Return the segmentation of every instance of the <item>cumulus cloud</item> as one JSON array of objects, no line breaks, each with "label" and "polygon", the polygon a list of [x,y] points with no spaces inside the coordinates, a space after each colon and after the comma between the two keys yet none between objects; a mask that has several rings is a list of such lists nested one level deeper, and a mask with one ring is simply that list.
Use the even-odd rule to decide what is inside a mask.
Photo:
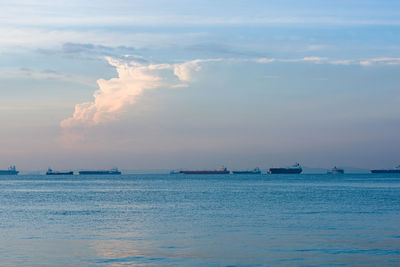
[{"label": "cumulus cloud", "polygon": [[121,59],[117,59],[110,57],[106,57],[107,62],[116,68],[119,77],[108,80],[100,79],[97,81],[99,89],[93,93],[94,100],[93,101],[76,104],[72,117],[66,119],[61,122],[62,129],[89,127],[109,122],[118,118],[129,106],[134,104],[143,91],[162,87],[169,88],[176,88],[188,86],[188,83],[194,80],[193,75],[196,72],[201,70],[201,63],[220,61],[222,59],[211,59],[195,60],[174,64],[145,64],[142,62],[133,61],[127,62]]},{"label": "cumulus cloud", "polygon": [[[115,67],[118,74],[118,77],[107,80],[100,78],[97,82],[99,89],[93,93],[93,101],[76,104],[74,112],[72,116],[62,121],[61,125],[63,129],[76,129],[81,133],[86,128],[116,120],[130,106],[136,103],[139,97],[144,91],[159,88],[179,88],[186,87],[191,83],[195,81],[195,73],[200,71],[205,63],[224,61],[231,61],[234,59],[224,59],[220,58],[212,59],[199,59],[172,64],[168,63],[148,63],[145,59],[136,60],[135,56],[131,62],[132,57],[128,56],[127,57],[118,59],[111,57],[105,57],[109,64]],[[308,62],[316,64],[333,64],[337,65],[360,64],[366,66],[380,62],[386,64],[400,64],[400,58],[377,58],[360,62],[353,60],[340,60],[332,61],[325,57],[310,56],[296,59],[283,59],[267,58],[249,59],[244,61],[261,63],[284,62]],[[44,71],[41,73],[36,73],[35,76],[63,79],[59,74],[51,71]],[[80,49],[91,49],[91,46],[77,47]],[[265,76],[269,78],[277,78],[280,76]],[[72,139],[80,139],[75,136]]]},{"label": "cumulus cloud", "polygon": [[73,116],[61,122],[61,126],[64,128],[80,126],[91,126],[106,122],[114,119],[128,106],[134,103],[139,95],[145,90],[160,87],[163,83],[162,78],[159,72],[161,70],[170,68],[170,66],[162,64],[156,65],[142,65],[136,62],[124,62],[107,56],[108,63],[116,68],[118,74],[118,78],[113,78],[109,80],[100,79],[97,81],[99,88],[94,94],[94,101],[82,103],[75,106],[75,110]]}]

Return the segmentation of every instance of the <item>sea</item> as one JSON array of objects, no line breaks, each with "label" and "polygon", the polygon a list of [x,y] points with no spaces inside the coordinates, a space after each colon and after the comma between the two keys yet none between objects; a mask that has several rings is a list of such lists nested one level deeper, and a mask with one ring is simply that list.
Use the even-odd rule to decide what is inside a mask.
[{"label": "sea", "polygon": [[360,174],[329,175],[325,174],[277,175],[202,175],[137,174],[133,175],[110,176],[106,175],[70,176],[23,175],[13,176],[0,176],[0,266],[279,266],[400,266],[400,175]]}]

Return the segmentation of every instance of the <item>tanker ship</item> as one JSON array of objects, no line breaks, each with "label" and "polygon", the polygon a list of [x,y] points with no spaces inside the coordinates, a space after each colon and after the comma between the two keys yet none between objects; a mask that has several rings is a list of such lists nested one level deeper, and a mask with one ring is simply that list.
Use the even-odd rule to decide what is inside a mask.
[{"label": "tanker ship", "polygon": [[344,174],[344,170],[336,167],[335,165],[335,167],[331,169],[331,170],[326,173],[328,174]]},{"label": "tanker ship", "polygon": [[230,174],[230,171],[223,167],[217,170],[184,170],[179,172],[179,173],[184,174]]},{"label": "tanker ship", "polygon": [[390,173],[388,174],[393,173],[391,174],[396,173],[400,173],[400,165],[398,166],[393,169],[379,169],[371,170],[371,173]]},{"label": "tanker ship", "polygon": [[50,168],[49,167],[46,173],[46,175],[73,175],[73,171],[54,171]]},{"label": "tanker ship", "polygon": [[15,165],[13,165],[9,167],[8,170],[0,170],[0,175],[16,175],[20,172],[18,170],[17,172]]},{"label": "tanker ship", "polygon": [[116,168],[109,170],[85,170],[79,171],[79,175],[119,175],[122,173]]},{"label": "tanker ship", "polygon": [[283,168],[270,168],[269,171],[270,174],[300,174],[302,171],[302,169],[299,163],[297,163],[293,165],[294,166]]}]

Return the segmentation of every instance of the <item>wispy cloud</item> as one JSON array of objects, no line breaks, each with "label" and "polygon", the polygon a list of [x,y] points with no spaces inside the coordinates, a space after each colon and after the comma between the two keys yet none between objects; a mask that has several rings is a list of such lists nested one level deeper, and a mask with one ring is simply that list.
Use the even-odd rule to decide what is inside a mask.
[{"label": "wispy cloud", "polygon": [[179,79],[180,80],[184,82],[189,82],[193,81],[193,73],[201,70],[201,63],[212,62],[222,61],[224,59],[220,58],[217,58],[219,59],[199,59],[186,62],[174,65],[174,73]]},{"label": "wispy cloud", "polygon": [[367,60],[364,60],[360,61],[360,65],[365,66],[371,66],[375,64],[379,64],[394,65],[399,65],[400,63],[400,57],[382,57],[378,58],[375,58]]},{"label": "wispy cloud", "polygon": [[276,61],[276,59],[272,58],[260,58],[256,59],[256,62],[261,63],[271,63]]},{"label": "wispy cloud", "polygon": [[324,57],[320,57],[313,56],[309,57],[305,57],[301,60],[315,63],[319,63],[318,64],[328,60],[328,58]]},{"label": "wispy cloud", "polygon": [[348,60],[344,59],[346,60],[336,60],[330,61],[331,64],[336,65],[348,65],[356,63],[353,61],[355,60],[350,60],[346,59]]},{"label": "wispy cloud", "polygon": [[400,57],[383,57],[364,60],[348,59],[339,59],[331,60],[327,57],[308,56],[301,58],[286,59],[270,58],[258,58],[253,61],[264,64],[265,63],[281,62],[284,63],[293,63],[306,62],[318,64],[346,65],[352,65],[371,66],[375,64],[396,65],[400,65]]},{"label": "wispy cloud", "polygon": [[96,86],[95,80],[89,77],[80,75],[72,74],[67,74],[61,73],[55,70],[46,69],[42,70],[38,70],[29,68],[22,68],[14,69],[10,68],[6,68],[1,70],[0,77],[5,78],[23,79],[44,80],[55,80],[63,82],[72,83],[82,84],[87,86],[94,87]]},{"label": "wispy cloud", "polygon": [[[9,12],[11,14],[4,14],[0,20],[1,25],[45,27],[71,26],[69,27],[84,25],[91,27],[104,26],[168,26],[195,25],[290,25],[346,25],[400,25],[400,20],[393,18],[388,18],[350,17],[331,16],[327,15],[323,16],[310,15],[304,16],[295,15],[289,16],[282,15],[278,16],[270,14],[262,16],[240,15],[241,14],[227,16],[222,14],[212,16],[204,14],[197,15],[165,14],[149,15],[137,14],[133,15],[119,14],[87,14],[76,15],[73,17],[67,14],[60,14],[56,15],[43,12],[30,13],[26,12],[25,16],[21,16],[22,13]],[[12,15],[21,15],[17,17]]]}]

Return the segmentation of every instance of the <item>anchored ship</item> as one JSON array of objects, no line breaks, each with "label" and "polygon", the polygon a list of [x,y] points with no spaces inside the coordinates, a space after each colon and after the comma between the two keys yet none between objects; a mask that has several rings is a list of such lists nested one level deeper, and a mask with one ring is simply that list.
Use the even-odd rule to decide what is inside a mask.
[{"label": "anchored ship", "polygon": [[269,171],[270,174],[300,174],[302,172],[302,168],[299,163],[297,163],[293,165],[294,166],[283,168],[270,168]]},{"label": "anchored ship", "polygon": [[326,173],[328,174],[344,174],[344,170],[336,167],[335,165],[335,167],[331,169],[331,170]]},{"label": "anchored ship", "polygon": [[85,170],[79,171],[79,175],[119,175],[122,173],[116,168],[109,170]]},{"label": "anchored ship", "polygon": [[13,165],[9,167],[8,170],[0,170],[0,175],[16,175],[20,172],[18,170],[17,172],[15,165]]},{"label": "anchored ship", "polygon": [[179,173],[184,174],[230,174],[230,171],[226,168],[224,167],[217,170],[184,170],[179,172]]},{"label": "anchored ship", "polygon": [[379,169],[371,170],[371,173],[400,173],[400,165],[398,166],[393,169]]},{"label": "anchored ship", "polygon": [[231,172],[234,174],[261,174],[261,171],[258,167],[252,170],[235,170]]},{"label": "anchored ship", "polygon": [[54,171],[50,168],[49,167],[46,173],[46,175],[73,175],[73,171],[64,171],[66,172],[60,171]]}]

